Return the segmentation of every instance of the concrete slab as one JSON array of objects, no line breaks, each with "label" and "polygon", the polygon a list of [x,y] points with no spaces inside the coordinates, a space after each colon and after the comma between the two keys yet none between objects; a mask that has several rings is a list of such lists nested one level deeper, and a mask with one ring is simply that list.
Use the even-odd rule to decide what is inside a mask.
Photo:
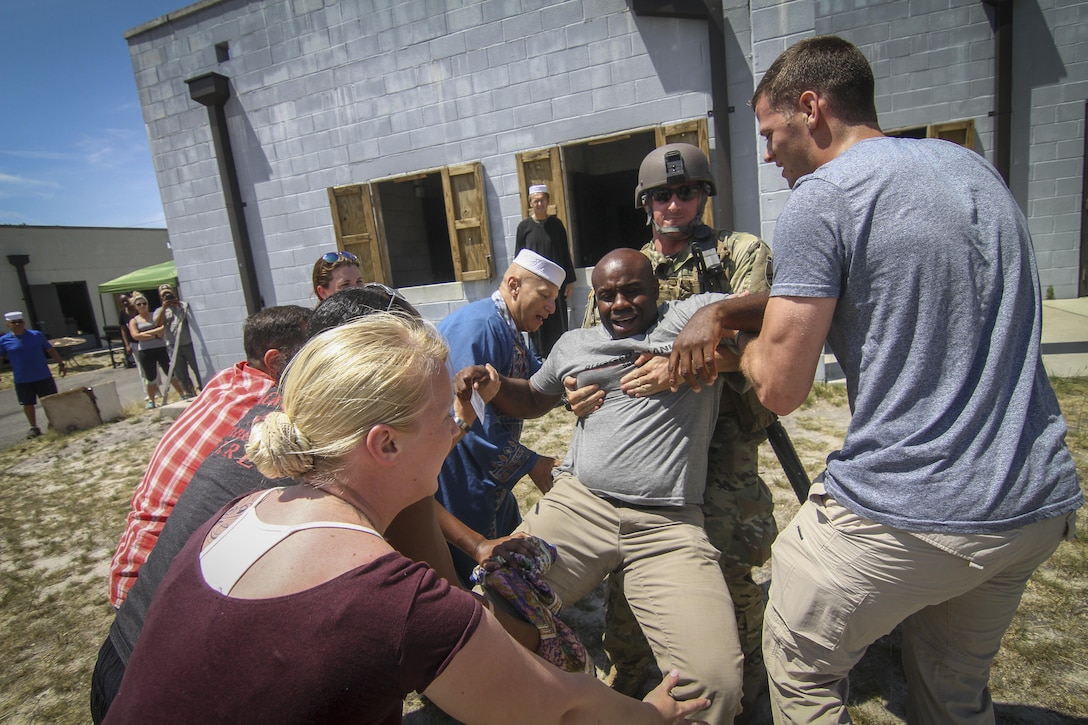
[{"label": "concrete slab", "polygon": [[[1046,372],[1052,377],[1075,377],[1088,376],[1088,297],[1083,298],[1043,301],[1042,306],[1041,355]],[[832,383],[844,381],[844,377],[833,355],[827,352],[824,356],[824,371],[817,371],[817,379]]]},{"label": "concrete slab", "polygon": [[1088,376],[1088,298],[1043,301],[1043,318],[1041,343],[1041,350],[1044,366],[1051,377],[1071,377]]},{"label": "concrete slab", "polygon": [[[89,387],[95,390],[112,382],[122,410],[129,407],[141,407],[145,397],[145,388],[136,369],[112,368],[107,367],[98,370],[71,374],[65,377],[55,377],[59,392]],[[14,445],[24,442],[28,426],[21,407],[18,403],[13,389],[0,391],[0,449],[5,449]],[[48,421],[40,404],[36,413],[39,425],[44,431]],[[106,415],[107,420],[113,417],[113,410]]]},{"label": "concrete slab", "polygon": [[161,406],[155,409],[160,417],[169,418],[175,421],[187,407],[191,401],[189,400],[180,400],[180,401]]},{"label": "concrete slab", "polygon": [[51,428],[57,431],[68,433],[95,427],[101,425],[102,421],[90,388],[79,388],[42,397],[41,403]]}]

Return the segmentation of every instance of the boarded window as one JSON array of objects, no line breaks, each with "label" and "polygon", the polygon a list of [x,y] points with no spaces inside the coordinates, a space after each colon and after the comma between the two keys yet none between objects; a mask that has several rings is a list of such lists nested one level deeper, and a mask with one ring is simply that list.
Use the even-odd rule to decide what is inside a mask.
[{"label": "boarded window", "polygon": [[338,248],[353,253],[359,258],[362,275],[365,280],[390,284],[387,264],[383,262],[382,246],[378,243],[377,226],[371,201],[371,188],[369,184],[356,184],[349,186],[330,188],[328,190]]},{"label": "boarded window", "polygon": [[896,129],[885,132],[887,136],[903,138],[938,138],[956,143],[972,150],[977,150],[975,146],[976,138],[973,119],[968,119],[923,126],[909,127]]},{"label": "boarded window", "polygon": [[459,166],[434,169],[366,183],[328,189],[338,246],[361,257],[364,279],[402,287],[450,282],[489,279],[493,273],[491,249],[481,163],[476,162]]}]

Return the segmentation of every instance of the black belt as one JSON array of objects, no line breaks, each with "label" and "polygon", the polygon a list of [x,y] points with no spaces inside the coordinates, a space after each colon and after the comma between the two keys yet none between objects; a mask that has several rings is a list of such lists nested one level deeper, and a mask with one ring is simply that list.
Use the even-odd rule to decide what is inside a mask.
[{"label": "black belt", "polygon": [[614,498],[610,496],[599,494],[593,494],[602,500],[616,508],[629,508],[638,510],[655,511],[665,509],[676,510],[680,507],[670,506],[657,506],[637,504],[632,503]]}]

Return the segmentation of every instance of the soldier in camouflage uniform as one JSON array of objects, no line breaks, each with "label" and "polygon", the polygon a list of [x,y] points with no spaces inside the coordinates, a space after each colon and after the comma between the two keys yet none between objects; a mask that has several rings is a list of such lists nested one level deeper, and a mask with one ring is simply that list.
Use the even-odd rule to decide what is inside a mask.
[{"label": "soldier in camouflage uniform", "polygon": [[[744,656],[744,710],[736,722],[753,722],[769,715],[765,698],[766,674],[760,647],[764,605],[762,590],[753,580],[752,569],[766,563],[777,531],[771,494],[758,472],[758,447],[766,438],[765,430],[776,417],[759,403],[753,391],[738,393],[728,384],[723,387],[719,416],[710,444],[708,474],[703,507],[708,538],[723,553],[719,562],[733,601]],[[670,144],[651,151],[641,165],[635,205],[646,209],[655,235],[640,251],[650,259],[660,283],[660,300],[683,299],[705,291],[740,293],[769,291],[772,274],[772,259],[769,246],[755,235],[726,231],[717,236],[700,221],[707,197],[716,193],[706,158],[698,148],[687,144]],[[609,585],[608,618],[603,644],[614,664],[613,687],[635,695],[646,678],[646,666],[653,660],[648,646],[622,594],[618,576]],[[703,249],[716,251],[722,269],[714,270],[712,253],[697,259],[691,243],[696,238]],[[597,325],[596,304],[591,291],[584,326]],[[701,200],[684,208],[691,187],[701,187]],[[645,388],[636,394],[655,392]]]}]

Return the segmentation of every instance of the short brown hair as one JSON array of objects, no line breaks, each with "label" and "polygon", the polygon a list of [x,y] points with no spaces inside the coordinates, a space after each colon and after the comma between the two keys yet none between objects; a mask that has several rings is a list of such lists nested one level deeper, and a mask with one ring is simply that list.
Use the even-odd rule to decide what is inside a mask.
[{"label": "short brown hair", "polygon": [[759,83],[751,100],[752,107],[764,96],[772,110],[786,113],[796,108],[800,95],[807,90],[816,91],[827,100],[830,109],[842,121],[853,124],[876,124],[875,81],[869,62],[857,47],[850,42],[836,36],[817,36],[797,42],[781,54],[772,64]]},{"label": "short brown hair", "polygon": [[307,340],[311,310],[297,305],[266,307],[248,317],[243,326],[243,346],[247,359],[251,364],[262,363],[265,353],[272,348],[278,350],[283,354],[285,362],[291,359]]}]

